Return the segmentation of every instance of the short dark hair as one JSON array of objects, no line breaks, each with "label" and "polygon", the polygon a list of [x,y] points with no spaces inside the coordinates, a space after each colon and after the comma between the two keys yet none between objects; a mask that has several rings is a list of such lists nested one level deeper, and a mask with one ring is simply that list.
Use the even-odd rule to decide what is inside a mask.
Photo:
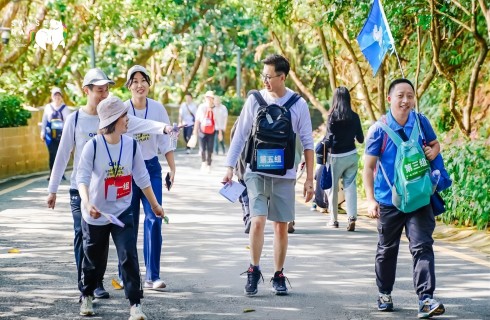
[{"label": "short dark hair", "polygon": [[120,118],[125,117],[127,114],[127,112],[125,112],[118,118],[110,124],[107,126],[101,129],[99,129],[99,133],[102,134],[110,134],[114,132],[115,132],[116,123],[118,122]]},{"label": "short dark hair", "polygon": [[140,73],[143,77],[148,83],[151,87],[151,80],[149,76],[145,73],[144,72],[136,71],[131,76],[127,84],[127,88],[129,88],[132,84],[135,74]]},{"label": "short dark hair", "polygon": [[190,96],[192,98],[193,97],[191,93],[189,92],[185,92],[185,96]]},{"label": "short dark hair", "polygon": [[283,73],[287,76],[290,70],[290,65],[288,60],[284,57],[278,54],[271,54],[261,61],[265,65],[274,65],[275,71],[277,73]]},{"label": "short dark hair", "polygon": [[410,85],[415,93],[415,90],[413,84],[408,79],[404,78],[401,78],[393,80],[389,86],[388,93],[388,95],[390,95],[394,89],[395,86],[402,83],[406,83]]}]

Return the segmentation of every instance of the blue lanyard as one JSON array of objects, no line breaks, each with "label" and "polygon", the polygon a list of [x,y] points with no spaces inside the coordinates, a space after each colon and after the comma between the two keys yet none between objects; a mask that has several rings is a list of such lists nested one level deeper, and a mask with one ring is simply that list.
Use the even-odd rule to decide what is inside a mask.
[{"label": "blue lanyard", "polygon": [[[146,97],[146,105],[145,109],[146,108],[144,120],[145,119],[147,118],[148,108],[148,100]],[[135,109],[131,99],[130,100],[130,101],[133,111],[134,116],[136,116]]]},{"label": "blue lanyard", "polygon": [[116,177],[120,166],[120,162],[122,153],[123,143],[123,138],[121,135],[121,142],[119,158],[117,165],[117,169],[116,171],[115,166],[108,148],[108,146],[105,138],[103,134],[102,137],[105,144],[106,149],[111,162],[111,166],[113,171],[114,177]]}]

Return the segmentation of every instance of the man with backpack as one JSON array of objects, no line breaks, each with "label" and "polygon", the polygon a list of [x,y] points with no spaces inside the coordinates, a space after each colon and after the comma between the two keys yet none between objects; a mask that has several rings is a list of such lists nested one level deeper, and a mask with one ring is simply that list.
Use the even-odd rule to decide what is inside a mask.
[{"label": "man with backpack", "polygon": [[[42,121],[41,135],[40,136],[47,146],[49,155],[49,161],[50,175],[52,170],[61,139],[64,123],[70,112],[70,111],[63,102],[62,93],[60,88],[55,87],[51,91],[51,102],[45,106]],[[65,175],[61,176],[65,181]],[[49,182],[50,177],[46,178]]]},{"label": "man with backpack", "polygon": [[379,237],[375,262],[376,280],[379,292],[378,297],[378,311],[392,311],[394,307],[391,295],[395,280],[397,260],[401,235],[404,228],[409,242],[409,246],[413,259],[413,278],[415,290],[418,296],[418,318],[426,318],[443,314],[445,310],[444,305],[433,298],[435,287],[435,266],[432,235],[435,227],[435,218],[430,203],[430,197],[432,190],[429,162],[435,159],[441,149],[433,129],[426,117],[415,112],[415,89],[408,79],[397,79],[390,84],[387,98],[390,105],[390,112],[370,128],[366,144],[363,178],[368,204],[368,214],[373,218],[377,218]]},{"label": "man with backpack", "polygon": [[311,119],[306,101],[297,94],[285,86],[285,81],[290,69],[288,59],[274,53],[262,61],[264,65],[261,76],[265,88],[259,92],[255,91],[248,97],[241,112],[235,133],[229,149],[226,161],[227,171],[222,182],[229,183],[233,177],[233,171],[244,147],[246,147],[246,160],[247,166],[244,178],[248,193],[250,213],[252,218],[249,236],[250,242],[250,265],[247,271],[247,282],[245,288],[245,295],[255,295],[260,278],[263,278],[259,264],[264,242],[264,230],[267,219],[273,222],[274,236],[274,275],[271,280],[273,292],[278,295],[289,294],[283,270],[288,244],[288,222],[295,220],[295,185],[296,179],[295,156],[295,143],[297,134],[303,146],[307,176],[304,185],[303,194],[306,198],[306,202],[310,201],[314,194],[313,181],[313,143]]}]

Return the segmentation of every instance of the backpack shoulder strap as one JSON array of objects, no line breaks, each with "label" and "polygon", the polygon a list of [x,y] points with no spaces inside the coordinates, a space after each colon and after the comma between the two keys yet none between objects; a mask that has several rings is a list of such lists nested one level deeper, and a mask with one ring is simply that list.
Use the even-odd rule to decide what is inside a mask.
[{"label": "backpack shoulder strap", "polygon": [[133,140],[133,160],[134,158],[136,153],[137,147],[137,141],[135,139],[131,139]]},{"label": "backpack shoulder strap", "polygon": [[63,111],[66,106],[64,103],[58,111],[60,113],[61,119],[64,123],[64,119],[62,111]]},{"label": "backpack shoulder strap", "polygon": [[76,134],[75,136],[76,128],[77,124],[79,115],[79,110],[77,110],[75,114],[74,127],[74,141],[76,144]]},{"label": "backpack shoulder strap", "polygon": [[403,142],[401,138],[386,124],[380,121],[377,121],[378,125],[384,130],[395,144],[398,147]]},{"label": "backpack shoulder strap", "polygon": [[257,102],[258,102],[260,107],[267,107],[268,105],[268,104],[264,99],[263,97],[258,90],[251,90],[248,92],[248,96],[252,94],[255,98]]},{"label": "backpack shoulder strap", "polygon": [[94,165],[96,154],[96,149],[97,151],[96,147],[97,143],[96,141],[96,137],[94,137],[93,139],[92,137],[92,141],[94,148],[93,162],[93,166]]},{"label": "backpack shoulder strap", "polygon": [[284,107],[288,110],[302,97],[299,94],[295,93],[293,93],[293,94],[284,105]]}]

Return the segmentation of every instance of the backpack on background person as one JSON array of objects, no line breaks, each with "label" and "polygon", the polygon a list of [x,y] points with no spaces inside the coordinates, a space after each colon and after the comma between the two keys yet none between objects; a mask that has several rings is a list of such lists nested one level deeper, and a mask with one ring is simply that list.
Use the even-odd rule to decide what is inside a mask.
[{"label": "backpack on background person", "polygon": [[292,127],[290,109],[301,97],[295,92],[282,107],[275,104],[268,105],[258,90],[251,90],[248,95],[253,94],[259,105],[250,136],[246,145],[246,162],[249,163],[252,171],[278,175],[285,175],[288,169],[294,168],[296,135]]},{"label": "backpack on background person", "polygon": [[63,104],[57,111],[50,103],[50,107],[52,111],[47,122],[45,130],[45,139],[47,144],[51,143],[51,141],[60,141],[63,128],[64,120],[62,112],[66,106]]},{"label": "backpack on background person", "polygon": [[214,113],[212,109],[208,107],[205,113],[203,121],[201,123],[201,132],[205,134],[213,134],[215,131],[215,124]]}]

